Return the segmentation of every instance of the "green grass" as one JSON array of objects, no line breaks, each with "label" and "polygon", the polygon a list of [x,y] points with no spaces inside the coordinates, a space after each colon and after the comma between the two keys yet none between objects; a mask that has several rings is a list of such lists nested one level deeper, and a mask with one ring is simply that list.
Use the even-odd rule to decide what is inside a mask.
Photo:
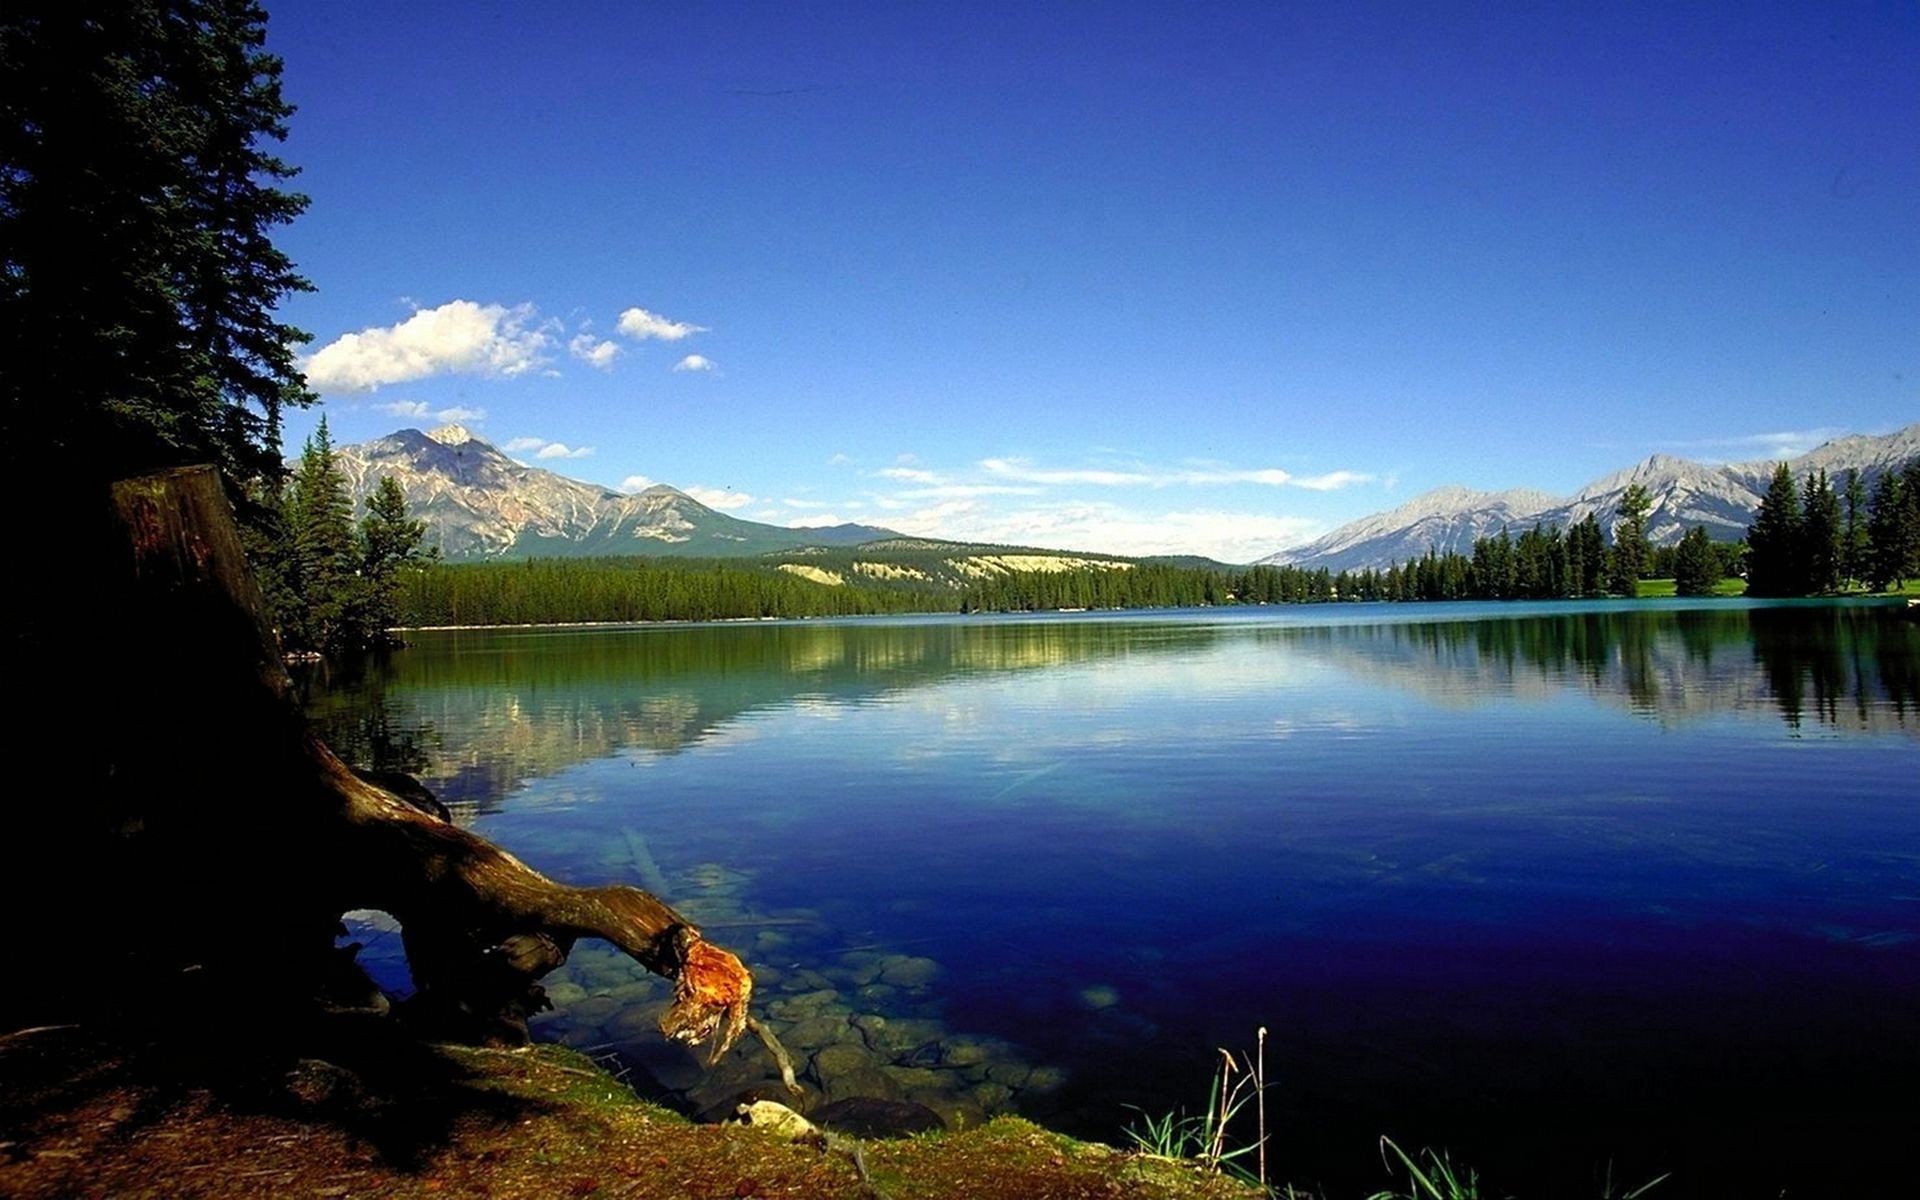
[{"label": "green grass", "polygon": [[[1636,582],[1636,598],[1672,598],[1677,595],[1676,582],[1671,578],[1657,579],[1643,579]],[[1719,580],[1710,595],[1717,597],[1731,597],[1745,595],[1746,581],[1736,576]]]},{"label": "green grass", "polygon": [[[1389,1189],[1373,1193],[1367,1200],[1481,1200],[1482,1194],[1479,1178],[1472,1169],[1456,1166],[1446,1153],[1427,1149],[1411,1157],[1389,1138],[1383,1136],[1380,1142],[1382,1158],[1393,1173],[1396,1162],[1407,1178],[1405,1191]],[[1603,1186],[1600,1200],[1640,1200],[1669,1177],[1664,1174],[1638,1186],[1621,1191],[1615,1191],[1609,1167],[1607,1179]]]}]

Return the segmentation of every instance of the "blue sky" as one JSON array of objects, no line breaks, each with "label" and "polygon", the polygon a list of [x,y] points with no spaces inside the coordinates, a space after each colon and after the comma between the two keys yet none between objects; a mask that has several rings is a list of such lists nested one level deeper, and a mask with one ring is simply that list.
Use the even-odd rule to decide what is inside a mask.
[{"label": "blue sky", "polygon": [[289,318],[315,335],[308,369],[325,402],[287,422],[295,448],[322,411],[341,442],[454,417],[527,461],[613,486],[667,481],[741,516],[783,524],[858,519],[924,533],[1116,552],[1197,552],[1242,562],[1444,483],[1566,491],[1654,451],[1733,461],[1804,450],[1831,432],[1883,432],[1920,420],[1920,17],[1914,4],[1380,5],[1177,3],[379,4],[280,0],[269,25],[296,115],[285,150],[313,207],[279,239],[319,289],[286,305]]}]

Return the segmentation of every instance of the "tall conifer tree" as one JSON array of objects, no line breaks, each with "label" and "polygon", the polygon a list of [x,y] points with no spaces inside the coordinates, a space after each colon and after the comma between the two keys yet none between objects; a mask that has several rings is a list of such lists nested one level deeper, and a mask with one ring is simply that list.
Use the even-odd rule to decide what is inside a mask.
[{"label": "tall conifer tree", "polygon": [[1787,463],[1778,464],[1748,532],[1749,593],[1756,596],[1771,597],[1795,595],[1804,591],[1805,572],[1802,566],[1802,512],[1799,491]]},{"label": "tall conifer tree", "polygon": [[0,303],[0,391],[6,455],[93,480],[197,461],[217,464],[239,498],[245,481],[278,473],[281,409],[311,399],[292,356],[306,335],[276,319],[275,308],[288,294],[311,288],[270,240],[273,231],[305,209],[306,199],[279,187],[295,170],[262,147],[284,138],[291,107],[280,97],[280,60],[264,52],[265,12],[254,0],[11,0],[0,17]]}]

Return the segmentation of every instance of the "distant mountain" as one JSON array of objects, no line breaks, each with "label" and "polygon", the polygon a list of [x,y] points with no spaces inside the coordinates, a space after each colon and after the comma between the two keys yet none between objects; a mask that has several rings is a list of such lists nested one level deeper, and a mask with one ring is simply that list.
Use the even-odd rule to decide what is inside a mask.
[{"label": "distant mountain", "polygon": [[357,507],[383,476],[392,476],[401,487],[413,515],[428,522],[428,540],[452,560],[517,556],[658,555],[713,557],[739,557],[813,546],[850,546],[900,535],[882,528],[856,525],[795,529],[742,520],[715,511],[675,488],[659,484],[630,495],[519,463],[457,424],[426,433],[410,428],[364,443],[340,447],[336,452]]},{"label": "distant mountain", "polygon": [[[1595,480],[1565,499],[1523,489],[1488,494],[1451,485],[1427,492],[1393,510],[1352,521],[1317,540],[1258,560],[1261,564],[1289,564],[1333,570],[1381,569],[1420,557],[1429,550],[1470,554],[1473,541],[1506,527],[1516,534],[1537,523],[1564,528],[1593,514],[1610,535],[1621,495],[1631,483],[1645,487],[1652,501],[1647,534],[1655,545],[1676,543],[1689,527],[1704,527],[1716,540],[1737,540],[1745,534],[1773,474],[1775,460],[1715,466],[1657,454],[1636,465]],[[1823,468],[1836,485],[1848,469],[1858,470],[1870,488],[1881,472],[1920,457],[1919,422],[1889,435],[1838,438],[1788,462],[1797,479]]]}]

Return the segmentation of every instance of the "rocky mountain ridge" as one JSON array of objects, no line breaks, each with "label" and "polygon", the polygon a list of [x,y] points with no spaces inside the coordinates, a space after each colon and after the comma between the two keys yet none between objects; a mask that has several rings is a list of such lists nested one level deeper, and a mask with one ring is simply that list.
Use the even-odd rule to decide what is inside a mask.
[{"label": "rocky mountain ridge", "polygon": [[[1777,460],[1711,465],[1657,453],[1634,465],[1594,480],[1566,499],[1523,489],[1482,493],[1454,485],[1431,490],[1396,508],[1351,522],[1308,544],[1261,558],[1258,563],[1344,570],[1379,569],[1418,558],[1429,550],[1470,554],[1474,539],[1508,528],[1516,534],[1536,524],[1565,528],[1593,514],[1610,535],[1622,494],[1632,483],[1646,488],[1652,501],[1647,534],[1654,545],[1675,544],[1689,528],[1702,527],[1717,541],[1743,538],[1772,476]],[[1847,469],[1858,470],[1869,487],[1881,472],[1920,457],[1920,422],[1886,435],[1856,435],[1835,439],[1787,462],[1797,478],[1822,469],[1837,485]]]},{"label": "rocky mountain ridge", "polygon": [[899,535],[883,528],[855,525],[794,529],[738,519],[716,511],[675,488],[657,484],[631,495],[520,463],[460,425],[448,425],[429,432],[406,428],[365,443],[337,447],[335,452],[357,508],[383,476],[392,476],[400,485],[412,514],[428,523],[427,541],[452,560],[534,555],[633,555],[736,557],[815,546],[848,546]]}]

